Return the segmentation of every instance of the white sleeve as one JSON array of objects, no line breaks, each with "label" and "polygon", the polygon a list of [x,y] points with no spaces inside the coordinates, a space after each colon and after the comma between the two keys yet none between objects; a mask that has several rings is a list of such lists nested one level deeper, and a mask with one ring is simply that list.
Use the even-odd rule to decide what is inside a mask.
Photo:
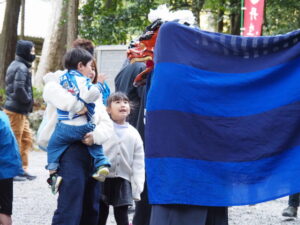
[{"label": "white sleeve", "polygon": [[106,110],[106,107],[103,105],[102,100],[98,100],[96,105],[94,119],[95,117],[95,122],[96,126],[93,132],[94,143],[100,145],[102,144],[112,136],[114,132],[113,123],[108,114]]},{"label": "white sleeve", "polygon": [[76,77],[77,84],[80,91],[79,96],[87,103],[92,103],[96,101],[97,99],[102,98],[102,95],[100,91],[97,87],[97,86],[93,84],[93,85],[88,88],[86,78],[78,77]]},{"label": "white sleeve", "polygon": [[70,112],[75,114],[76,113],[80,111],[84,106],[82,102],[78,100],[76,96],[74,96],[65,89],[58,83],[54,81],[49,81],[44,87],[43,94],[43,98],[46,103],[50,103],[51,104],[55,107],[61,110]]},{"label": "white sleeve", "polygon": [[131,180],[132,190],[133,199],[136,201],[140,201],[140,195],[142,192],[144,187],[145,177],[145,170],[144,153],[143,142],[138,132],[136,130],[136,140],[133,158],[132,171],[132,176]]}]

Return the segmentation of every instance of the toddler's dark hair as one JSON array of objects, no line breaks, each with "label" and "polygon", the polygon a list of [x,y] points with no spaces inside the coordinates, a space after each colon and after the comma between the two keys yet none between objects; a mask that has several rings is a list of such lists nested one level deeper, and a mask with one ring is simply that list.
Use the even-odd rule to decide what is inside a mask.
[{"label": "toddler's dark hair", "polygon": [[130,103],[129,99],[125,93],[121,92],[115,92],[113,93],[109,96],[109,97],[107,101],[107,106],[110,107],[112,103],[113,102],[117,101],[122,100],[128,101]]},{"label": "toddler's dark hair", "polygon": [[65,69],[70,70],[76,70],[78,65],[80,62],[85,66],[89,61],[93,60],[93,56],[86,50],[82,48],[73,48],[67,52],[64,57],[63,62]]}]

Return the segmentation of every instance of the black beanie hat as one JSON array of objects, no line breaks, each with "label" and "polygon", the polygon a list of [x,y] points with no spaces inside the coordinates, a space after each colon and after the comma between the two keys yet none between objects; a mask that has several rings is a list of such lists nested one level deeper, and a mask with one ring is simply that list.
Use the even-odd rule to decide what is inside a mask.
[{"label": "black beanie hat", "polygon": [[27,61],[30,62],[34,61],[33,60],[33,55],[31,54],[31,50],[34,45],[33,42],[25,40],[20,40],[17,42],[16,51],[16,55],[21,57]]}]

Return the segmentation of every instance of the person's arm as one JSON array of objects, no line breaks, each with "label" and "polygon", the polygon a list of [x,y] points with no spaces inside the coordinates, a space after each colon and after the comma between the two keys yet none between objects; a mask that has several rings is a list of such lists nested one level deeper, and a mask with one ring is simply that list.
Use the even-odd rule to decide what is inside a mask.
[{"label": "person's arm", "polygon": [[113,123],[108,114],[105,107],[101,101],[99,101],[99,102],[96,106],[96,115],[95,113],[96,119],[96,123],[95,121],[96,126],[93,132],[87,133],[84,138],[82,142],[87,145],[98,144],[96,145],[101,145],[113,135]]},{"label": "person's arm", "polygon": [[112,136],[114,131],[113,124],[113,123],[106,110],[106,107],[103,105],[102,100],[100,100],[96,107],[97,107],[98,113],[98,121],[96,124],[95,130],[93,131],[94,143],[100,145],[102,144]]},{"label": "person's arm", "polygon": [[107,105],[107,100],[110,95],[110,89],[107,83],[104,81],[104,83],[99,82],[98,84],[101,86],[102,94],[103,104],[106,105]]},{"label": "person's arm", "polygon": [[25,70],[21,68],[19,68],[16,72],[13,85],[14,89],[14,98],[20,102],[25,103],[25,104],[31,102],[32,100],[32,95],[31,91],[30,93],[26,91],[26,82],[28,74],[28,71]]},{"label": "person's arm", "polygon": [[18,146],[17,141],[13,132],[11,128],[8,116],[2,111],[0,109],[0,165],[0,179],[4,179],[13,177],[19,174],[23,173],[22,165]]},{"label": "person's arm", "polygon": [[145,169],[144,156],[144,152],[143,143],[141,138],[137,131],[136,132],[136,140],[133,157],[132,170],[132,176],[131,180],[132,192],[133,199],[136,201],[140,201],[140,195],[143,190],[144,186],[145,178]]},{"label": "person's arm", "polygon": [[58,83],[54,81],[50,81],[45,85],[43,93],[44,102],[52,104],[55,107],[61,110],[70,112],[75,114],[76,113],[80,111],[84,108],[84,103],[78,100],[76,96],[74,96],[65,89]]},{"label": "person's arm", "polygon": [[79,77],[81,78],[76,77],[76,80],[78,87],[80,91],[79,95],[82,100],[87,103],[93,103],[99,99],[101,99],[102,98],[101,91],[100,87],[98,87],[98,84],[93,84],[88,80],[85,78]]}]

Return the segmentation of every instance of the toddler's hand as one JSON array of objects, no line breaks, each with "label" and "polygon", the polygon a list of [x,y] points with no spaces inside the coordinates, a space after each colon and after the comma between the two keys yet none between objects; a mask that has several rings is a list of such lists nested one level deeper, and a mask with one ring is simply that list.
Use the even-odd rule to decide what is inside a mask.
[{"label": "toddler's hand", "polygon": [[133,200],[136,202],[142,200],[139,198],[134,198],[133,196]]},{"label": "toddler's hand", "polygon": [[81,115],[85,114],[87,112],[87,108],[85,107],[83,107],[80,111],[75,114]]},{"label": "toddler's hand", "polygon": [[94,144],[94,140],[92,132],[88,133],[84,136],[84,137],[82,141],[82,143],[86,144],[86,145],[90,146]]}]

